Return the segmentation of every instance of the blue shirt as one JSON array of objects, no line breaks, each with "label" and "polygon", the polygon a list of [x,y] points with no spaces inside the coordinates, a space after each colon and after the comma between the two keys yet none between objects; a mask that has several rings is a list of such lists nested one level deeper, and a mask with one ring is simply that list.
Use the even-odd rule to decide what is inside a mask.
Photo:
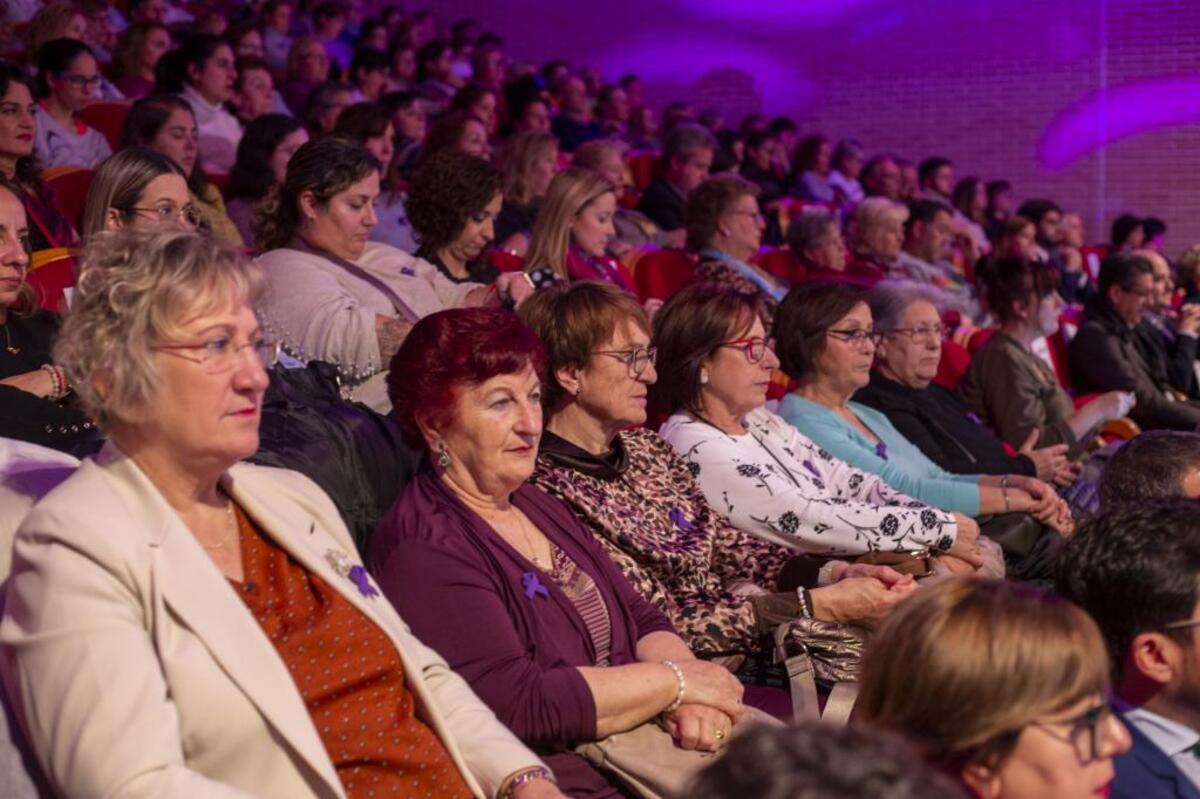
[{"label": "blue shirt", "polygon": [[828,452],[851,465],[881,477],[894,488],[932,506],[974,517],[979,514],[979,475],[961,475],[949,473],[934,463],[900,433],[882,413],[853,401],[847,405],[860,420],[882,442],[877,444],[830,409],[789,393],[780,402],[777,413]]}]

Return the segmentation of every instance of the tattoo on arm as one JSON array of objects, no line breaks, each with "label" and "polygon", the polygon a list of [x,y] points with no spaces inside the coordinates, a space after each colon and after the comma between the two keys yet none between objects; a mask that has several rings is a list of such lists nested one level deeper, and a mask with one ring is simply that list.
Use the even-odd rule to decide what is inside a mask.
[{"label": "tattoo on arm", "polygon": [[401,319],[381,316],[377,316],[375,325],[378,344],[382,363],[385,369],[405,339],[412,327],[410,323]]}]

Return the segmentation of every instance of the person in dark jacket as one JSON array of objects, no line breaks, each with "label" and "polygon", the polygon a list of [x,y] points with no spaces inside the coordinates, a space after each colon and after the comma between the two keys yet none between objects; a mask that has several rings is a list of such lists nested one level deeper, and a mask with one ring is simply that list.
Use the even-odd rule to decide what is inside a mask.
[{"label": "person in dark jacket", "polygon": [[1139,337],[1136,329],[1153,297],[1154,281],[1152,264],[1144,258],[1127,253],[1109,255],[1102,263],[1098,280],[1099,292],[1089,305],[1082,323],[1068,350],[1072,376],[1077,392],[1084,393],[1118,390],[1134,392],[1137,400],[1130,417],[1145,429],[1170,429],[1193,430],[1200,424],[1200,402],[1177,398],[1172,391],[1165,364],[1157,359],[1148,359],[1138,344]]},{"label": "person in dark jacket", "polygon": [[707,129],[695,124],[680,124],[665,137],[661,161],[661,176],[654,180],[643,192],[638,208],[664,231],[680,230],[685,226],[684,209],[686,196],[708,176],[716,149],[716,141]]},{"label": "person in dark jacket", "polygon": [[1175,288],[1170,265],[1160,252],[1148,248],[1135,250],[1133,254],[1147,260],[1152,265],[1154,291],[1151,302],[1136,330],[1138,348],[1149,363],[1157,362],[1165,370],[1170,386],[1193,400],[1200,397],[1196,368],[1197,338],[1200,329],[1200,305],[1185,302],[1176,312],[1171,303]]}]

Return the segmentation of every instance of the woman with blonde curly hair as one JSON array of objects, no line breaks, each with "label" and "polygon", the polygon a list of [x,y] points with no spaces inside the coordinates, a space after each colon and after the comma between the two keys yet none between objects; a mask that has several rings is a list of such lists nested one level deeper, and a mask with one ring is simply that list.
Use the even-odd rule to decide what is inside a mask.
[{"label": "woman with blonde curly hair", "polygon": [[[418,641],[368,577],[336,507],[316,485],[296,472],[238,463],[258,449],[262,401],[278,346],[264,337],[254,311],[265,284],[261,272],[230,247],[198,234],[119,232],[90,241],[70,314],[55,352],[86,408],[111,437],[97,458],[85,462],[30,514],[17,532],[0,637],[10,698],[55,795],[276,797],[365,795],[367,790],[458,796],[560,797],[545,766],[503,727],[441,657]],[[326,646],[329,637],[343,637],[342,646]]]},{"label": "woman with blonde curly hair", "polygon": [[1130,735],[1105,701],[1109,688],[1108,657],[1096,624],[1079,607],[1032,587],[1004,581],[955,579],[921,591],[904,603],[877,631],[865,655],[855,719],[858,723],[900,733],[915,743],[927,760],[961,780],[975,796],[987,799],[1082,799],[1104,794],[1114,775],[1113,757],[1130,749]]},{"label": "woman with blonde curly hair", "polygon": [[553,281],[591,280],[612,283],[632,294],[630,282],[619,264],[607,256],[607,246],[616,234],[613,221],[617,206],[616,188],[598,174],[586,169],[570,168],[558,174],[551,182],[534,227],[525,269],[538,286]]}]

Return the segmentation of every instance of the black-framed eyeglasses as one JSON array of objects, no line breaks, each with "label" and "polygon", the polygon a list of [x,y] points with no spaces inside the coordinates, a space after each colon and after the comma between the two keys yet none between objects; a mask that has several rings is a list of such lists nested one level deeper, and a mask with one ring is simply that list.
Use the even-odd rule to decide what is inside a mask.
[{"label": "black-framed eyeglasses", "polygon": [[59,73],[59,79],[69,84],[76,89],[81,89],[87,87],[94,87],[99,86],[103,77],[99,75],[87,76],[75,74]]},{"label": "black-framed eyeglasses", "polygon": [[756,364],[762,361],[768,349],[773,349],[775,342],[774,338],[751,337],[723,342],[717,347],[726,347],[740,350],[751,364]]},{"label": "black-framed eyeglasses", "polygon": [[[1112,708],[1106,703],[1102,703],[1086,710],[1076,718],[1055,722],[1032,722],[1027,726],[1039,728],[1055,739],[1072,745],[1081,763],[1093,762],[1099,758],[1100,727],[1114,714]],[[1065,735],[1058,734],[1058,729],[1066,727],[1067,731]]]},{"label": "black-framed eyeglasses", "polygon": [[153,345],[151,349],[164,351],[202,365],[209,374],[220,374],[232,371],[238,366],[241,353],[249,347],[264,369],[271,369],[278,361],[282,345],[277,341],[259,338],[240,345],[234,344],[231,338],[223,336],[204,343],[196,344],[173,344]]},{"label": "black-framed eyeglasses", "polygon": [[882,341],[884,335],[882,331],[878,331],[861,329],[843,330],[835,329],[827,329],[826,334],[839,340],[861,348],[869,341],[875,347]]},{"label": "black-framed eyeglasses", "polygon": [[655,363],[657,356],[657,346],[639,347],[623,350],[616,350],[594,351],[593,354],[606,355],[616,358],[626,364],[630,371],[631,376],[635,378],[640,377],[647,367]]},{"label": "black-framed eyeglasses", "polygon": [[948,327],[942,323],[938,323],[933,325],[920,325],[909,328],[897,328],[885,332],[889,335],[896,334],[901,334],[906,335],[911,341],[939,341],[943,339],[948,331]]},{"label": "black-framed eyeglasses", "polygon": [[182,222],[194,228],[198,227],[200,222],[200,215],[193,205],[189,204],[181,208],[173,204],[164,204],[156,207],[130,207],[128,212],[152,215],[159,223],[167,223],[177,221]]}]

